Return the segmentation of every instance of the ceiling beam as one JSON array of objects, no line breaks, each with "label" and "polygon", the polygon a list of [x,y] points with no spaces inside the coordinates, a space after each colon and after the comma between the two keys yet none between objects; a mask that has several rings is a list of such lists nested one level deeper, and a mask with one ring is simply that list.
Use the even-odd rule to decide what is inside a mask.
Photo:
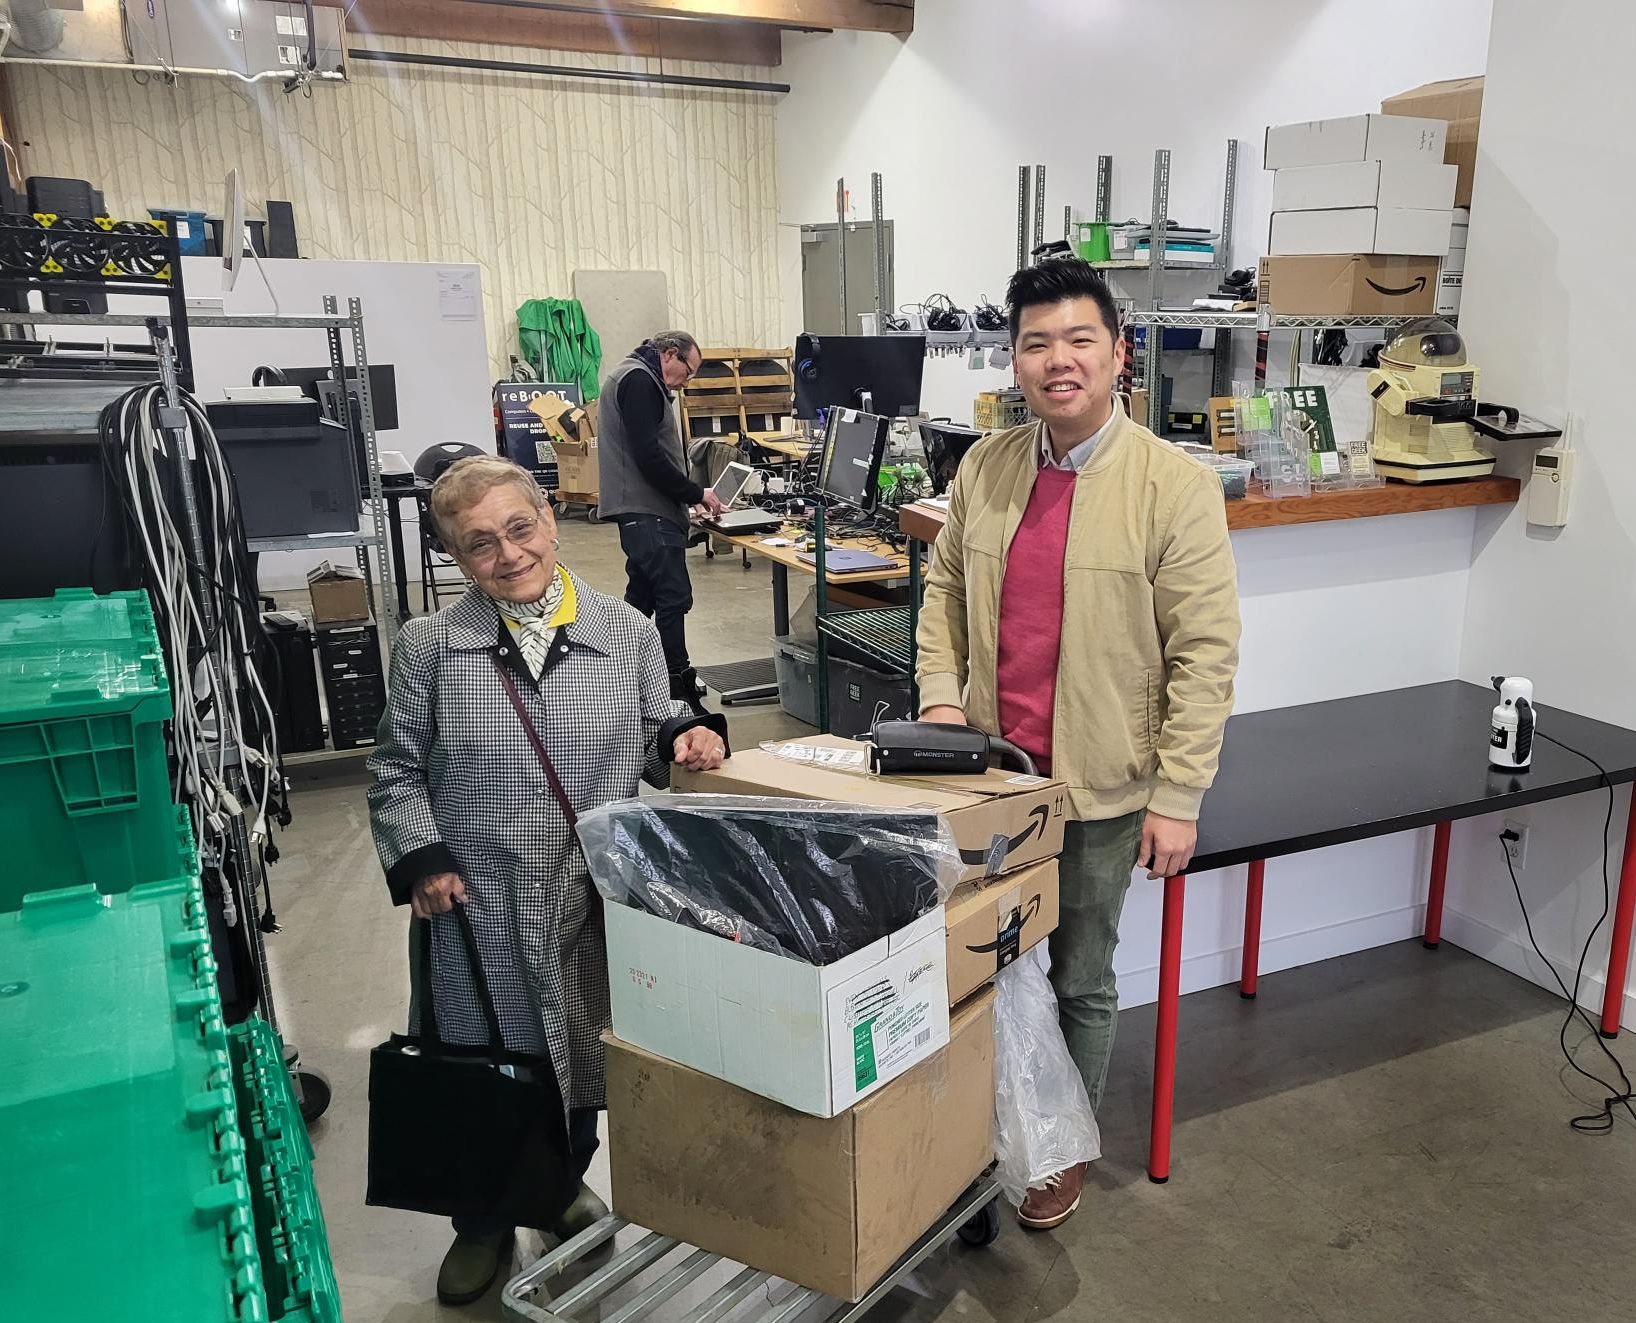
[{"label": "ceiling beam", "polygon": [[[668,22],[656,17],[619,18],[562,4],[547,7],[522,0],[358,0],[346,21],[350,34],[498,44],[537,49],[775,67],[781,63],[781,42],[778,28],[743,22]],[[338,5],[343,0],[317,0]]]},{"label": "ceiling beam", "polygon": [[572,7],[588,11],[602,10],[680,19],[736,20],[793,29],[829,29],[908,34],[913,30],[914,0],[563,0]]}]

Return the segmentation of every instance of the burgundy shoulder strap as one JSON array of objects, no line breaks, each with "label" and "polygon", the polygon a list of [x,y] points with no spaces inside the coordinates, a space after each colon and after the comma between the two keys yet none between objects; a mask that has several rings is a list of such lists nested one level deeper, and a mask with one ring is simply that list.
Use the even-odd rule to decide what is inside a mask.
[{"label": "burgundy shoulder strap", "polygon": [[577,815],[544,746],[539,734],[527,713],[514,678],[503,664],[496,657],[495,666],[510,703],[519,720],[543,770],[553,795],[571,828],[577,827]]}]

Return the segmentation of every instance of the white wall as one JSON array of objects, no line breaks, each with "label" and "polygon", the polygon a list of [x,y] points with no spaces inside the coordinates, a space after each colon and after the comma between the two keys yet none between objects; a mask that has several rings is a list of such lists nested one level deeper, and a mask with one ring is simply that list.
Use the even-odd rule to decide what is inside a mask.
[{"label": "white wall", "polygon": [[[1527,528],[1522,508],[1479,514],[1462,653],[1462,677],[1480,682],[1499,672],[1532,677],[1542,702],[1625,726],[1636,726],[1636,691],[1630,682],[1636,647],[1636,449],[1631,443],[1626,293],[1636,281],[1636,263],[1626,246],[1598,244],[1586,228],[1588,218],[1629,216],[1636,205],[1636,161],[1627,130],[1636,120],[1636,100],[1625,57],[1636,41],[1636,11],[1613,0],[1575,0],[1556,6],[1495,0],[1461,326],[1482,376],[1482,394],[1555,421],[1571,414],[1576,467],[1568,526],[1555,535]],[[1602,904],[1601,839],[1606,799],[1598,794],[1522,811],[1533,832],[1522,882],[1541,947],[1569,975]],[[1527,949],[1516,902],[1494,836],[1500,824],[1485,818],[1458,827],[1452,857],[1450,939],[1549,986],[1549,975]],[[1592,951],[1586,1004],[1600,1004],[1605,940]],[[1616,881],[1628,792],[1620,792],[1614,813],[1611,871]],[[1520,475],[1533,451],[1518,447],[1507,467]],[[1626,997],[1626,1019],[1636,1019],[1636,999]]]},{"label": "white wall", "polygon": [[[787,39],[785,72],[793,87],[779,116],[780,213],[787,335],[802,329],[798,225],[834,219],[834,180],[846,176],[859,218],[867,218],[870,171],[883,172],[886,214],[896,222],[896,296],[901,303],[940,290],[963,302],[985,293],[998,301],[1014,265],[1017,165],[1047,166],[1046,233],[1059,235],[1065,202],[1091,213],[1097,154],[1114,156],[1113,217],[1148,216],[1154,148],[1172,150],[1171,217],[1187,224],[1219,221],[1225,139],[1241,139],[1235,263],[1249,266],[1263,249],[1271,186],[1259,163],[1266,124],[1369,111],[1385,96],[1436,79],[1481,72],[1487,44],[1488,0],[1431,5],[1385,0],[1367,7],[1271,0],[1219,5],[1157,0],[1139,6],[1047,0],[943,0],[918,8],[916,30],[908,40],[852,34]],[[1448,679],[1456,674],[1475,520],[1471,510],[1235,533],[1245,626],[1239,712]],[[1420,833],[1273,862],[1268,869],[1262,964],[1270,971],[1412,936],[1422,923],[1430,834]],[[1222,984],[1236,977],[1242,926],[1243,868],[1188,879],[1183,991]],[[1127,902],[1117,963],[1124,1002],[1137,1005],[1155,996],[1161,888],[1138,881]],[[928,410],[968,418],[974,392],[1009,380],[1009,371],[969,372],[958,359],[928,360],[923,403]],[[1275,380],[1286,347],[1274,343]]]},{"label": "white wall", "polygon": [[[1489,0],[1380,0],[1366,6],[1293,0],[1237,0],[1230,5],[1164,0],[1125,5],[1106,0],[939,0],[919,6],[910,38],[848,33],[786,38],[784,76],[793,88],[778,110],[780,256],[786,341],[802,330],[799,224],[835,220],[835,179],[846,177],[857,219],[869,218],[869,173],[883,173],[886,215],[895,221],[896,293],[900,303],[945,291],[966,307],[982,293],[998,301],[1015,263],[1018,165],[1047,166],[1045,234],[1060,237],[1064,204],[1092,215],[1097,155],[1114,156],[1113,218],[1149,216],[1153,151],[1171,149],[1170,216],[1184,224],[1218,224],[1226,139],[1241,140],[1234,262],[1249,266],[1264,249],[1271,180],[1259,167],[1265,125],[1375,110],[1383,97],[1427,81],[1481,72],[1487,44]],[[1009,380],[1005,371],[970,372],[953,360],[929,361],[924,401],[929,411],[969,418],[971,395]],[[1169,287],[1204,292],[1208,278],[1182,276]]]}]

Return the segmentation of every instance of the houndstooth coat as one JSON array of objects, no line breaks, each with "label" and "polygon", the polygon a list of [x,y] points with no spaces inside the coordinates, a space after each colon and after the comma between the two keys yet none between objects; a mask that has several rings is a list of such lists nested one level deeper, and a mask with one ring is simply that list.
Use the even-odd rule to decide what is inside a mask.
[{"label": "houndstooth coat", "polygon": [[[671,699],[665,661],[655,626],[631,607],[574,579],[578,617],[557,632],[537,687],[503,628],[495,605],[474,587],[448,609],[406,623],[393,651],[388,706],[369,767],[375,778],[368,794],[373,836],[395,900],[405,904],[416,881],[439,871],[458,872],[507,1047],[549,1055],[569,1107],[604,1106],[604,1061],[600,1035],[610,1021],[602,908],[577,845],[494,667],[512,665],[520,693],[576,812],[638,793],[639,781],[668,785],[670,736],[686,709]],[[483,1043],[487,1036],[459,931],[452,914],[432,919],[432,988],[440,1035],[448,1042]]]}]

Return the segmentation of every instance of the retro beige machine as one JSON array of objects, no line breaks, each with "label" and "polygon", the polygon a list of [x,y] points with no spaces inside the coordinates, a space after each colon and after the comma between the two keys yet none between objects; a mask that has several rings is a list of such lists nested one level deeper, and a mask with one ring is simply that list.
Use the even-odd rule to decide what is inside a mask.
[{"label": "retro beige machine", "polygon": [[1382,348],[1378,367],[1369,374],[1367,385],[1375,403],[1373,452],[1378,473],[1388,478],[1415,483],[1441,482],[1491,474],[1496,458],[1476,443],[1478,369],[1468,362],[1462,337],[1450,321],[1425,317],[1402,326]]}]

